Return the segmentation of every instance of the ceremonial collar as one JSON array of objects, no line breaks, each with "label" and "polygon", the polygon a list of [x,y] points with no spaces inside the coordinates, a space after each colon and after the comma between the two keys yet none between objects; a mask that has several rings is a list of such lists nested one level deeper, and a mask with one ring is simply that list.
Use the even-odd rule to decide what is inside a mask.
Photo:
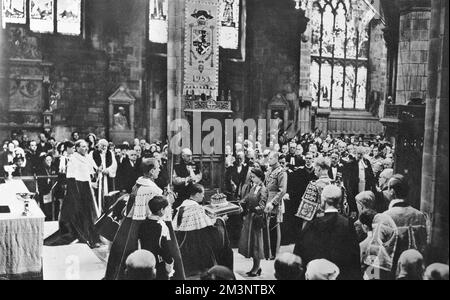
[{"label": "ceremonial collar", "polygon": [[199,203],[195,201],[190,199],[185,199],[187,200],[184,200],[182,204],[181,203],[180,207],[184,207],[188,206],[197,205],[199,206],[200,205]]},{"label": "ceremonial collar", "polygon": [[142,186],[152,186],[156,185],[150,178],[144,177],[143,176],[137,179],[136,183]]}]

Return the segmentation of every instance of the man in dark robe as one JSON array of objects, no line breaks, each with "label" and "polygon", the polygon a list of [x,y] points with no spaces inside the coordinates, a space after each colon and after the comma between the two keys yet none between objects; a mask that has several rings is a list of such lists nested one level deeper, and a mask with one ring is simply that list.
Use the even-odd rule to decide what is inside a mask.
[{"label": "man in dark robe", "polygon": [[103,197],[110,192],[115,190],[115,179],[117,171],[117,162],[114,155],[108,148],[109,144],[106,140],[103,139],[98,142],[98,149],[97,149],[90,153],[92,159],[98,176],[98,186],[94,189],[99,205],[101,205],[103,210]]},{"label": "man in dark robe", "polygon": [[37,151],[37,142],[35,141],[30,141],[28,149],[26,151],[26,157],[27,161],[29,161],[32,167],[35,172],[40,168],[40,163],[42,158],[40,157],[38,152]]},{"label": "man in dark robe", "polygon": [[241,193],[242,188],[246,181],[249,167],[248,166],[245,162],[245,156],[243,151],[237,153],[236,161],[235,165],[231,168],[231,175],[230,173],[231,179],[231,185],[233,193],[234,198],[236,199],[242,196]]},{"label": "man in dark robe", "polygon": [[39,136],[40,141],[38,145],[37,144],[37,149],[36,151],[40,157],[46,154],[53,149],[52,145],[48,142],[49,136],[45,133],[40,133]]},{"label": "man in dark robe", "polygon": [[[50,178],[48,176],[54,176],[58,173],[53,166],[53,157],[47,154],[44,158],[43,162],[41,166],[37,172],[37,176],[41,176],[44,178],[39,178],[37,182],[38,186],[39,195],[38,199],[41,207],[46,217],[46,221],[52,221],[54,216],[57,217],[59,214],[59,205],[56,205],[53,201],[52,189],[56,179]],[[55,207],[54,215],[52,207]]]},{"label": "man in dark robe", "polygon": [[186,148],[182,150],[181,157],[182,159],[180,163],[175,165],[174,168],[173,179],[174,191],[178,196],[173,206],[174,210],[175,209],[180,206],[183,201],[189,198],[190,194],[190,188],[192,185],[200,182],[202,178],[202,174],[199,165],[194,163],[192,159],[192,151]]},{"label": "man in dark robe", "polygon": [[131,193],[132,189],[136,182],[136,181],[140,176],[140,169],[137,163],[137,153],[133,150],[128,151],[128,157],[121,162],[123,163],[118,164],[117,175],[117,186],[118,190],[127,193]]},{"label": "man in dark robe", "polygon": [[338,279],[345,280],[358,280],[362,279],[360,263],[360,250],[355,230],[353,225],[349,219],[339,214],[338,209],[339,204],[342,198],[342,189],[334,185],[328,185],[323,190],[322,194],[325,204],[325,213],[323,217],[318,217],[307,223],[300,235],[296,243],[293,254],[301,256],[305,268],[309,262],[318,259],[325,259],[337,265],[341,271]]}]

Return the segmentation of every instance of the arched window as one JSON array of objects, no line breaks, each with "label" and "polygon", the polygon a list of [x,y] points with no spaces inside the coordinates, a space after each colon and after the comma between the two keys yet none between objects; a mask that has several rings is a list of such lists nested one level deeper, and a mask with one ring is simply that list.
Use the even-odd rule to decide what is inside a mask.
[{"label": "arched window", "polygon": [[4,29],[7,23],[24,24],[28,24],[31,31],[42,33],[58,33],[66,35],[80,35],[82,20],[81,16],[82,12],[82,0],[2,0],[2,25]]},{"label": "arched window", "polygon": [[368,71],[369,23],[375,14],[368,8],[363,0],[316,0],[310,14],[312,30],[311,67],[311,89],[314,105],[321,108],[344,109],[358,109],[362,110],[366,108],[366,91]]}]

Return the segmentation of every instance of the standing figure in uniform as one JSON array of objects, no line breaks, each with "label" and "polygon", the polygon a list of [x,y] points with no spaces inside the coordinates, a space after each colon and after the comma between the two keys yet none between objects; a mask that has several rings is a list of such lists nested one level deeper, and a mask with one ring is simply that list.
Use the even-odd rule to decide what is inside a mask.
[{"label": "standing figure in uniform", "polygon": [[281,243],[281,230],[280,225],[283,221],[284,208],[283,197],[285,196],[287,189],[287,175],[284,169],[279,163],[279,152],[271,152],[269,156],[269,170],[267,173],[265,183],[268,193],[268,197],[265,209],[265,213],[268,215],[267,222],[267,228],[266,228],[269,247],[269,259],[274,260],[279,251]]}]

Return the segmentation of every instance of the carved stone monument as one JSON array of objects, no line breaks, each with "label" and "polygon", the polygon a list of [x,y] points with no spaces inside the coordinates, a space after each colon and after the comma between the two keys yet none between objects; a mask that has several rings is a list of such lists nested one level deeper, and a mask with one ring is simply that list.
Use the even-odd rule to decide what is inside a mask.
[{"label": "carved stone monument", "polygon": [[274,126],[278,127],[278,134],[280,135],[284,133],[288,128],[289,124],[292,123],[292,120],[289,120],[289,112],[290,106],[286,98],[279,92],[269,103],[267,107],[266,114],[267,129],[269,133],[271,129],[271,125],[275,122]]},{"label": "carved stone monument", "polygon": [[[25,29],[21,27],[9,26],[7,31],[10,48],[8,55],[8,72],[6,72],[9,85],[8,87],[9,93],[3,106],[6,106],[9,115],[7,126],[9,130],[20,129],[26,129],[32,132],[40,132],[44,126],[44,112],[49,109],[49,98],[48,88],[50,81],[52,64],[44,61],[39,46],[38,39]],[[51,122],[45,125],[51,126]]]},{"label": "carved stone monument", "polygon": [[120,144],[125,141],[132,142],[135,137],[134,122],[134,107],[135,99],[125,87],[121,86],[109,97],[109,136],[113,143]]}]

